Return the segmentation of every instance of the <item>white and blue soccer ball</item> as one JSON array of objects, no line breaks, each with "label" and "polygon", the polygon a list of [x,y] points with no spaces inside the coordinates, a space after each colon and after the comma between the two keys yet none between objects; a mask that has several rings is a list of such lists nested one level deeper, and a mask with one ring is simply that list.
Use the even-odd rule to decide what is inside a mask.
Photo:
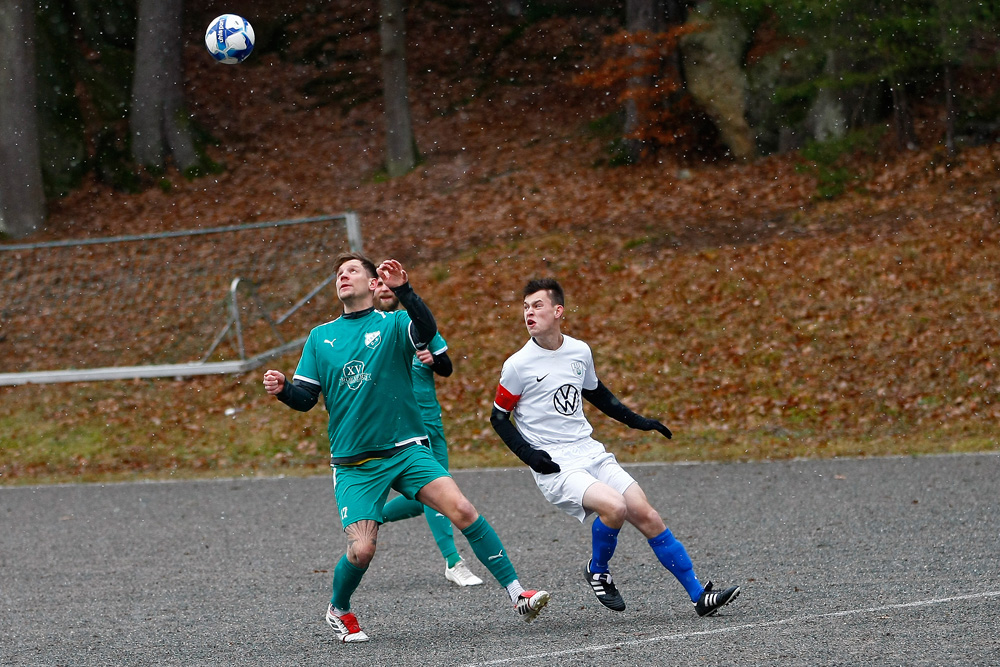
[{"label": "white and blue soccer ball", "polygon": [[226,64],[238,64],[247,58],[253,50],[255,37],[253,28],[247,20],[235,14],[223,14],[215,19],[209,24],[205,37],[206,47],[216,61]]}]

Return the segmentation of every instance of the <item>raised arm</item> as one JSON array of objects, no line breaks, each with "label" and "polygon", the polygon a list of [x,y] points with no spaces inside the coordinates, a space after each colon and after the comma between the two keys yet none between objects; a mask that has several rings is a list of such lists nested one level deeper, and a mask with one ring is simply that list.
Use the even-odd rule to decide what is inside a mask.
[{"label": "raised arm", "polygon": [[436,322],[430,310],[408,283],[408,277],[406,272],[397,260],[390,259],[385,261],[376,269],[384,284],[390,288],[407,312],[411,319],[410,334],[416,345],[417,349],[425,348],[431,341],[437,331]]}]

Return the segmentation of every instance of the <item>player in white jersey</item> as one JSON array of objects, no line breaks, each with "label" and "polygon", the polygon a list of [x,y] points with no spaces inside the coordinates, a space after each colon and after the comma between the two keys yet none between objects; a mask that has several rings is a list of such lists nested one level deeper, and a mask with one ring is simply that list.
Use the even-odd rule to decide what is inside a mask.
[{"label": "player in white jersey", "polygon": [[597,515],[592,525],[592,557],[584,569],[585,578],[600,602],[613,611],[623,611],[626,605],[611,576],[609,563],[617,545],[617,538],[626,521],[634,525],[646,538],[661,564],[681,582],[700,616],[711,616],[741,593],[738,585],[716,592],[711,582],[701,586],[685,548],[672,534],[637,483],[602,444],[591,437],[593,429],[583,412],[584,399],[612,418],[636,430],[657,431],[669,439],[673,434],[661,422],[638,415],[622,404],[598,379],[590,346],[561,332],[565,294],[556,279],[542,279],[530,281],[524,289],[524,319],[531,339],[504,363],[490,422],[508,447],[532,469],[536,484],[549,502],[582,522],[592,513]]}]

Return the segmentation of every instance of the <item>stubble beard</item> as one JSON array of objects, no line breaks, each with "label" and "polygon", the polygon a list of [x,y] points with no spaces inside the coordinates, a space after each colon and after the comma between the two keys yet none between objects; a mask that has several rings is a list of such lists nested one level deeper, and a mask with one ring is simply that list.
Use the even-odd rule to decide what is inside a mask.
[{"label": "stubble beard", "polygon": [[355,312],[361,310],[367,309],[373,305],[373,292],[369,291],[366,293],[353,293],[347,296],[342,296],[338,295],[344,307],[345,313]]},{"label": "stubble beard", "polygon": [[388,299],[384,299],[376,296],[374,301],[376,309],[385,312],[391,312],[396,311],[399,307],[400,303],[398,298],[394,296]]}]

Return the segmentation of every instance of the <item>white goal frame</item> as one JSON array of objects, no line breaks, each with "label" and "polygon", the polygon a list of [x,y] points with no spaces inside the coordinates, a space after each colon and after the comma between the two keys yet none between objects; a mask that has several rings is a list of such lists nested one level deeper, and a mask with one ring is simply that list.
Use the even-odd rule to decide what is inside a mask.
[{"label": "white goal frame", "polygon": [[[237,290],[243,279],[234,276],[229,291],[229,319],[201,361],[189,363],[20,372],[14,373],[0,373],[0,386],[135,379],[142,378],[182,378],[201,375],[222,374],[241,374],[257,369],[271,359],[301,348],[305,337],[281,344],[258,355],[247,358],[242,339],[242,324],[237,303]],[[350,211],[342,214],[210,228],[79,240],[69,240],[28,244],[0,245],[0,251],[28,250],[149,240],[189,236],[194,236],[322,222],[341,221],[345,227],[349,247],[352,252],[364,252],[359,216]],[[225,337],[235,334],[240,360],[208,363],[208,358]],[[331,274],[303,297],[288,311],[273,321],[268,318],[268,323],[272,326],[283,322],[336,278]]]}]

